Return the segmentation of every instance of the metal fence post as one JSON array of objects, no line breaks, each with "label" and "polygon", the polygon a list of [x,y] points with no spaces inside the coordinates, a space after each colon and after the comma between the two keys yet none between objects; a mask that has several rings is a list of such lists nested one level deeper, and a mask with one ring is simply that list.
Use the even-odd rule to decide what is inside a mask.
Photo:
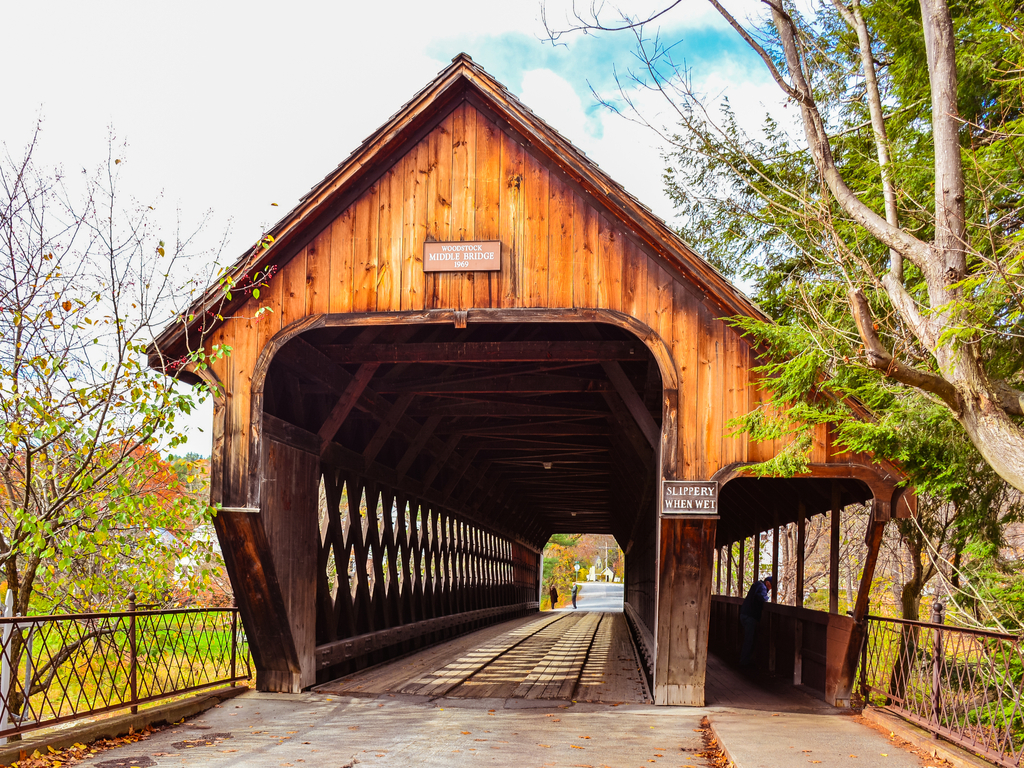
[{"label": "metal fence post", "polygon": [[[0,644],[0,730],[8,730],[10,713],[9,704],[9,698],[12,669],[10,654],[10,642],[14,627],[13,623],[4,624],[2,632],[2,644]],[[5,598],[3,612],[4,617],[13,617],[14,591],[8,588]],[[7,737],[2,737],[0,743],[7,743]]]},{"label": "metal fence post", "polygon": [[237,650],[237,623],[238,615],[237,600],[233,598],[232,603],[231,636],[231,667],[230,672],[231,682],[231,686],[235,686]]},{"label": "metal fence post", "polygon": [[[935,723],[940,725],[941,699],[941,675],[943,659],[943,643],[942,630],[935,627],[933,645],[932,680],[932,716]],[[936,624],[944,624],[945,605],[940,601],[935,599],[931,608],[931,623]]]},{"label": "metal fence post", "polygon": [[128,628],[130,657],[130,668],[129,672],[131,696],[131,714],[138,714],[137,665],[136,612],[137,608],[136,603],[136,595],[133,591],[129,596],[129,624]]},{"label": "metal fence post", "polygon": [[868,645],[870,637],[870,631],[871,625],[869,616],[870,610],[870,601],[868,601],[865,608],[864,625],[864,632],[861,645],[860,676],[860,686],[863,705],[867,706],[869,702],[869,695],[867,679],[868,651]]}]

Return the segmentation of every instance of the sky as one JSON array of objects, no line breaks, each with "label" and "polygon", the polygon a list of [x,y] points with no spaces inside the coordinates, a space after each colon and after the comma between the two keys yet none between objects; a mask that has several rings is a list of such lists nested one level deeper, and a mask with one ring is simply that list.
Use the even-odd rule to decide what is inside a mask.
[{"label": "sky", "polygon": [[[147,206],[152,204],[168,228],[179,215],[187,226],[208,218],[195,247],[218,251],[225,264],[234,261],[311,188],[460,53],[464,51],[657,214],[671,223],[674,212],[662,188],[663,148],[657,134],[601,107],[594,94],[616,99],[616,73],[628,89],[635,40],[629,32],[564,35],[556,46],[546,39],[538,1],[481,0],[294,2],[27,2],[0,0],[4,31],[0,53],[0,70],[7,73],[0,113],[0,145],[16,157],[41,123],[37,160],[69,173],[98,166],[106,157],[109,136],[123,146],[122,190]],[[661,40],[677,44],[672,55],[689,69],[693,84],[713,102],[726,95],[752,130],[780,101],[760,62],[704,0],[685,0],[660,19]],[[208,403],[188,420],[188,451],[209,455],[211,410]],[[654,126],[671,126],[669,106],[654,93],[630,91]],[[552,25],[563,26],[572,0],[550,0],[545,10]],[[743,19],[758,11],[756,0],[736,0],[729,7]],[[621,4],[632,15],[649,12],[662,4],[638,0]],[[616,20],[615,7],[606,3],[604,19]]]}]

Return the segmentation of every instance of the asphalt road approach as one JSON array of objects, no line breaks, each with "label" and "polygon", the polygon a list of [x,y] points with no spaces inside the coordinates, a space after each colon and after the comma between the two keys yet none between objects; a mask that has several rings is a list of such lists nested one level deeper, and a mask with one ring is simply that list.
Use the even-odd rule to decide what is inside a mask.
[{"label": "asphalt road approach", "polygon": [[[578,611],[622,612],[623,608],[624,588],[623,583],[581,582],[579,595],[577,601]],[[566,596],[566,606],[555,610],[573,611],[570,594]]]}]

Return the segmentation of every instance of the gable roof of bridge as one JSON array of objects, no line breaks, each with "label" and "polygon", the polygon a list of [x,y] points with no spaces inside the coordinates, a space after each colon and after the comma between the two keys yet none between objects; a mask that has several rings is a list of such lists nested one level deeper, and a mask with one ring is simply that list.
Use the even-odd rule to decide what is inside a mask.
[{"label": "gable roof of bridge", "polygon": [[[701,257],[660,218],[601,169],[566,138],[526,106],[466,54],[462,52],[448,66],[301,199],[298,204],[266,233],[270,248],[255,247],[241,256],[225,273],[236,281],[265,269],[271,264],[284,265],[371,185],[381,178],[400,157],[461,103],[468,102],[487,113],[500,126],[518,134],[535,154],[540,155],[603,205],[610,215],[624,224],[666,266],[700,289],[710,302],[718,306],[724,315],[744,315],[768,319],[747,297]],[[224,289],[220,284],[206,291],[184,315],[165,327],[150,349],[150,364],[164,369],[163,360],[175,359],[187,352],[186,340],[211,331],[248,298],[240,295],[226,302]]]}]

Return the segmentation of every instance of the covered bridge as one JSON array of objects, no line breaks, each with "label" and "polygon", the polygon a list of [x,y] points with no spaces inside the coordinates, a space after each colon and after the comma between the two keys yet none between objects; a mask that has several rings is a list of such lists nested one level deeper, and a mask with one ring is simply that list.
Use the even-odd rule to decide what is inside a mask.
[{"label": "covered bridge", "polygon": [[[766,480],[743,476],[743,465],[771,458],[783,446],[732,435],[726,423],[763,403],[755,351],[724,319],[761,313],[663,223],[471,60],[462,54],[310,192],[228,276],[160,335],[150,350],[150,365],[190,382],[204,379],[215,386],[211,497],[220,506],[215,526],[255,660],[260,690],[295,691],[480,626],[538,610],[542,548],[553,532],[613,533],[626,553],[625,610],[657,703],[702,705],[709,624],[728,619],[728,598],[712,611],[712,593],[722,581],[721,547],[768,530],[855,502],[871,502],[870,554],[855,616],[827,619],[816,651],[806,646],[804,667],[817,662],[822,694],[834,700],[848,695],[881,526],[900,506],[896,469],[837,448],[827,427],[817,428],[809,473],[798,478]],[[212,355],[209,365],[196,364],[196,353]]]}]

